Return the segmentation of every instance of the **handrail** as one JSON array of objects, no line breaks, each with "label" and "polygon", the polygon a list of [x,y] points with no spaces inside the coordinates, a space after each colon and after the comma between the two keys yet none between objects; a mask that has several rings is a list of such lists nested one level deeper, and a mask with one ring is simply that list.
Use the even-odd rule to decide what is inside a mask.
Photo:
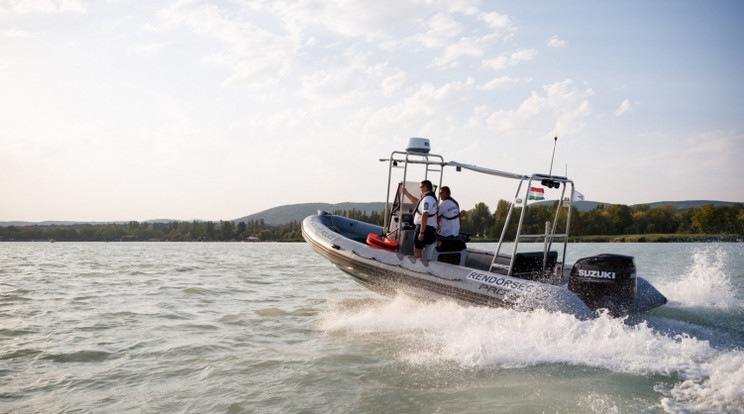
[{"label": "handrail", "polygon": [[[502,246],[505,241],[507,231],[513,217],[513,212],[517,205],[522,205],[515,238],[513,244],[507,275],[512,276],[520,240],[527,239],[543,239],[543,258],[541,275],[545,276],[548,252],[552,249],[553,242],[557,238],[563,238],[563,249],[561,263],[565,263],[566,253],[566,247],[569,237],[571,211],[569,210],[566,218],[565,233],[556,233],[559,219],[563,207],[571,207],[571,202],[565,203],[567,189],[570,183],[572,197],[574,190],[574,183],[566,177],[542,174],[532,174],[534,175],[521,177],[517,191],[506,218],[489,270],[498,267],[502,269],[508,267],[496,262]],[[535,181],[546,185],[545,180],[549,181],[548,186],[563,184],[561,194],[558,200],[552,224],[547,221],[544,234],[521,234],[528,206],[527,200],[530,189]],[[510,173],[492,170],[493,175],[505,176],[509,178],[516,178]],[[526,186],[523,199],[519,197],[522,186],[526,182]]]},{"label": "handrail", "polygon": [[519,238],[543,238],[547,236],[545,235],[548,235],[552,238],[556,238],[567,237],[569,233],[558,233],[560,234],[552,233],[546,233],[542,234],[535,234],[523,235],[519,235]]},{"label": "handrail", "polygon": [[520,174],[503,171],[482,167],[470,164],[460,163],[456,161],[449,161],[447,165],[470,170],[491,175],[499,176],[509,178],[521,180],[527,178],[527,176]]},{"label": "handrail", "polygon": [[[392,206],[390,202],[390,192],[392,181],[392,172],[393,168],[398,167],[398,163],[403,163],[403,182],[406,182],[407,178],[409,164],[425,165],[425,175],[424,179],[429,179],[429,172],[439,172],[439,186],[441,187],[443,172],[443,167],[448,164],[444,160],[443,156],[437,154],[411,151],[392,151],[389,158],[381,158],[380,161],[384,162],[388,162],[388,177],[386,197],[386,208],[384,214],[383,230],[386,234],[390,231],[391,215]],[[399,226],[402,221],[403,210],[397,212]],[[439,169],[430,169],[431,165],[439,166]],[[404,199],[401,193],[400,200]]]}]

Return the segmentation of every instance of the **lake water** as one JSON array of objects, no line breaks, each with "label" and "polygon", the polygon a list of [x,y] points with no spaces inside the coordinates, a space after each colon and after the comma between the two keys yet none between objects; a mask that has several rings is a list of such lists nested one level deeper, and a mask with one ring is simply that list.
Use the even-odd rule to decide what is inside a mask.
[{"label": "lake water", "polygon": [[569,259],[607,252],[635,255],[639,276],[644,276],[669,298],[669,304],[645,315],[626,320],[602,317],[584,322],[566,315],[461,306],[447,301],[424,304],[402,297],[390,299],[371,293],[313,252],[307,244],[229,243],[0,243],[0,412],[15,413],[174,413],[744,413],[744,244],[573,244]]}]

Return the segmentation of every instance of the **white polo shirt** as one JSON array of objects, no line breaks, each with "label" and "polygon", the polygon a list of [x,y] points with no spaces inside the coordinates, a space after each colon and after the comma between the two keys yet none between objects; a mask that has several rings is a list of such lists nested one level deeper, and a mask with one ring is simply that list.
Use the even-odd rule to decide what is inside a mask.
[{"label": "white polo shirt", "polygon": [[436,199],[431,193],[427,193],[423,198],[418,204],[416,213],[414,219],[414,225],[421,225],[422,216],[424,212],[428,212],[427,226],[431,226],[437,228],[436,216],[437,216],[438,207]]}]

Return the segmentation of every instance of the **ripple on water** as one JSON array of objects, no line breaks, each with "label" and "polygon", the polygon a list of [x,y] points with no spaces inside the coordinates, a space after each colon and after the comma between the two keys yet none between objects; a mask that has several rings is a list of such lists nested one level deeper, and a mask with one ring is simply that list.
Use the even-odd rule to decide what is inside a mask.
[{"label": "ripple on water", "polygon": [[182,291],[187,294],[208,295],[214,294],[215,292],[210,289],[202,287],[187,287],[189,288],[184,288]]},{"label": "ripple on water", "polygon": [[8,338],[19,337],[37,333],[37,331],[29,329],[14,329],[0,328],[0,337],[4,337]]},{"label": "ripple on water", "polygon": [[101,362],[106,360],[115,355],[109,352],[94,350],[82,350],[66,353],[48,353],[41,356],[42,359],[45,359],[60,363],[85,362]]},{"label": "ripple on water", "polygon": [[18,358],[19,359],[29,358],[33,358],[43,353],[41,350],[35,349],[29,349],[25,348],[23,349],[19,349],[0,355],[0,360],[9,360]]},{"label": "ripple on water", "polygon": [[283,316],[288,314],[288,312],[276,307],[268,307],[270,308],[265,308],[256,310],[256,314],[263,317],[270,317]]},{"label": "ripple on water", "polygon": [[245,325],[251,318],[249,314],[241,312],[242,313],[224,315],[218,319],[218,322],[225,324],[232,325]]}]

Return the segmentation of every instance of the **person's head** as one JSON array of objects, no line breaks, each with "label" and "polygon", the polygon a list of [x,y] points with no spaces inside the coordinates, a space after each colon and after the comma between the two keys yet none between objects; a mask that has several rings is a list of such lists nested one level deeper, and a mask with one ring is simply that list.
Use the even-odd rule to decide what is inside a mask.
[{"label": "person's head", "polygon": [[443,186],[440,188],[439,195],[441,200],[445,200],[450,197],[450,190],[448,186]]},{"label": "person's head", "polygon": [[421,181],[420,189],[422,194],[432,191],[433,187],[432,182],[428,180],[425,180]]}]

